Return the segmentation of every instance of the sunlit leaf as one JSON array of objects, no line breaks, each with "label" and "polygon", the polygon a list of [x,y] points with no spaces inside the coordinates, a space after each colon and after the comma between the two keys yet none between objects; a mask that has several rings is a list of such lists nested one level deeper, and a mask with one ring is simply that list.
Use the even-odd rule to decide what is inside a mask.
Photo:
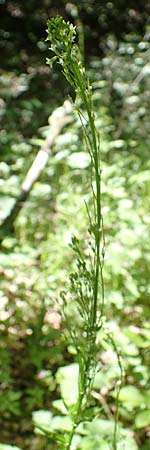
[{"label": "sunlit leaf", "polygon": [[148,410],[146,410],[141,412],[137,414],[135,420],[135,424],[137,428],[143,428],[150,425],[150,409]]},{"label": "sunlit leaf", "polygon": [[138,389],[134,386],[125,386],[121,389],[119,397],[120,401],[124,403],[124,405],[127,409],[131,411],[135,408],[140,406],[143,405],[144,401],[144,397],[143,396]]},{"label": "sunlit leaf", "polygon": [[90,165],[91,159],[90,161],[90,157],[87,153],[81,152],[77,152],[79,153],[74,153],[68,157],[68,164],[71,168],[78,169],[76,168],[82,169],[86,168]]},{"label": "sunlit leaf", "polygon": [[[42,427],[46,430],[48,431],[51,430],[52,414],[50,411],[44,410],[37,410],[39,411],[34,411],[32,415],[34,424],[38,426]],[[42,433],[43,434],[41,430],[40,433]]]},{"label": "sunlit leaf", "polygon": [[72,405],[76,402],[78,395],[78,373],[79,367],[78,369],[78,364],[74,363],[63,367],[61,367],[58,369],[56,377],[57,383],[59,383],[62,397],[67,405]]},{"label": "sunlit leaf", "polygon": [[13,446],[5,444],[0,444],[0,450],[21,450],[21,449],[15,446]]}]

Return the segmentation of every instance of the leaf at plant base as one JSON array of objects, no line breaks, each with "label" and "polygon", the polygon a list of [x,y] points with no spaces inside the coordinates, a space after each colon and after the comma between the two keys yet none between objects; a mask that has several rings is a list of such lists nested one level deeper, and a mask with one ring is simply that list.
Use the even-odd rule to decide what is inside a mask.
[{"label": "leaf at plant base", "polygon": [[110,420],[105,420],[96,418],[90,423],[86,423],[85,426],[85,431],[92,436],[98,436],[102,438],[102,437],[111,436],[113,435],[114,427],[114,422]]},{"label": "leaf at plant base", "polygon": [[143,411],[136,415],[135,422],[136,429],[137,428],[143,428],[150,425],[150,409],[148,410]]},{"label": "leaf at plant base", "polygon": [[119,397],[120,401],[124,403],[124,405],[127,409],[131,411],[136,407],[141,406],[144,402],[144,398],[143,396],[135,386],[125,386],[120,390],[120,394]]},{"label": "leaf at plant base", "polygon": [[[86,437],[83,438],[79,447],[83,450],[110,450],[113,437],[114,429],[114,421],[99,419],[95,418],[91,424],[85,424],[85,429],[87,433]],[[118,437],[117,450],[138,450],[134,438],[129,435],[129,430],[118,427]]]},{"label": "leaf at plant base", "polygon": [[81,441],[82,443],[82,439],[81,435],[80,435],[76,433],[75,434],[72,441],[72,447],[73,449],[77,449],[80,448],[78,449],[82,448],[80,446]]},{"label": "leaf at plant base", "polygon": [[108,386],[108,378],[107,373],[99,372],[97,372],[94,379],[94,383],[93,385],[94,389],[101,389],[103,387]]},{"label": "leaf at plant base", "polygon": [[81,440],[80,449],[83,450],[98,450],[98,447],[101,450],[110,450],[110,445],[103,439],[95,437],[94,440],[92,437],[88,436],[85,438],[83,438],[82,442]]},{"label": "leaf at plant base", "polygon": [[78,396],[78,378],[79,368],[77,363],[74,363],[69,365],[62,367],[59,368],[56,375],[56,380],[57,382],[60,386],[61,395],[67,405],[73,405],[76,403]]},{"label": "leaf at plant base", "polygon": [[54,431],[65,431],[70,432],[72,428],[72,422],[69,416],[54,416],[52,419],[51,425],[51,429]]},{"label": "leaf at plant base", "polygon": [[54,407],[55,408],[63,414],[65,415],[68,414],[67,408],[65,407],[64,402],[60,399],[56,400],[55,399],[52,403],[52,404]]},{"label": "leaf at plant base", "polygon": [[0,444],[0,450],[21,450],[21,449],[15,446],[8,445],[2,444]]},{"label": "leaf at plant base", "polygon": [[[48,431],[51,430],[52,417],[52,413],[50,411],[44,410],[37,410],[39,411],[34,411],[32,415],[33,421],[36,427],[37,424],[37,428],[38,430],[38,426],[43,428]],[[37,431],[41,434],[43,434],[43,432],[41,430]]]},{"label": "leaf at plant base", "polygon": [[83,437],[83,436],[87,436],[89,434],[93,436],[94,433],[95,435],[95,430],[93,434],[93,429],[92,427],[92,431],[89,432],[91,424],[98,416],[101,412],[103,408],[94,407],[90,407],[86,409],[83,412],[82,419],[84,420],[77,426],[76,430],[77,434],[78,434]]}]

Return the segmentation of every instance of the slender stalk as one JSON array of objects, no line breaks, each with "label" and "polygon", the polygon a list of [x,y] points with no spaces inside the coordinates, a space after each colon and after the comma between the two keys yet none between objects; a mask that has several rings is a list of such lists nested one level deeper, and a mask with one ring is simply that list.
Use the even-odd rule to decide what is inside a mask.
[{"label": "slender stalk", "polygon": [[[77,263],[77,270],[70,277],[70,293],[76,301],[79,314],[82,318],[82,328],[78,335],[73,336],[73,341],[77,349],[79,362],[78,399],[72,414],[72,427],[66,445],[66,450],[71,450],[72,442],[77,426],[83,421],[91,390],[96,368],[96,357],[97,349],[96,342],[97,330],[100,325],[100,318],[103,312],[104,298],[103,265],[104,255],[103,222],[101,208],[101,178],[99,137],[96,129],[91,90],[90,84],[85,72],[79,53],[79,49],[74,43],[76,33],[74,27],[70,24],[66,22],[60,17],[48,21],[48,40],[52,43],[50,48],[55,55],[49,62],[51,66],[56,59],[61,65],[64,75],[76,93],[76,105],[78,100],[82,103],[87,118],[85,126],[82,119],[83,115],[80,106],[76,106],[76,109],[80,118],[84,136],[91,159],[91,191],[93,202],[93,211],[89,213],[88,206],[89,229],[93,244],[92,243],[93,254],[92,259],[87,260],[82,254],[79,241],[74,237],[72,241],[72,246],[76,255]],[[101,304],[99,301],[100,285],[101,287]],[[63,295],[64,301],[64,305],[66,305],[65,293]]]},{"label": "slender stalk", "polygon": [[101,238],[100,234],[101,220],[101,188],[100,169],[99,165],[100,161],[100,155],[98,142],[97,133],[95,126],[93,109],[91,112],[90,106],[94,106],[88,104],[92,102],[88,102],[85,92],[83,91],[81,82],[82,82],[79,70],[74,63],[74,72],[76,76],[77,80],[77,84],[80,89],[81,95],[85,109],[87,113],[90,132],[92,137],[91,149],[93,157],[94,165],[95,176],[96,184],[96,196],[95,194],[96,202],[96,221],[95,225],[96,229],[95,236],[95,241],[96,261],[95,266],[96,268],[94,284],[94,306],[92,312],[92,327],[96,323],[97,313],[98,290],[99,280],[100,258],[100,242]]}]

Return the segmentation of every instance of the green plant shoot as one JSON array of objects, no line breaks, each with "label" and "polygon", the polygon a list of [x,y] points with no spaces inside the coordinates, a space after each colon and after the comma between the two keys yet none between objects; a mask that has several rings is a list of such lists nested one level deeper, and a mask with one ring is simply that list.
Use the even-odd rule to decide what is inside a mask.
[{"label": "green plant shoot", "polygon": [[[104,250],[103,221],[101,207],[101,176],[100,153],[100,145],[99,136],[95,124],[95,120],[92,97],[92,89],[81,60],[78,47],[75,43],[76,33],[75,27],[68,22],[66,23],[61,17],[57,17],[48,21],[48,39],[51,45],[50,50],[56,55],[48,61],[51,67],[56,60],[61,65],[63,73],[71,86],[74,90],[76,96],[75,107],[81,121],[84,137],[91,160],[91,183],[92,205],[90,207],[86,204],[89,224],[88,231],[88,244],[85,252],[85,244],[73,236],[71,245],[74,251],[76,264],[75,270],[71,273],[67,291],[62,293],[64,313],[77,354],[79,365],[78,398],[74,408],[70,411],[72,422],[72,429],[66,438],[65,449],[70,449],[75,432],[79,424],[86,419],[88,408],[90,394],[97,364],[96,358],[97,350],[96,340],[98,331],[102,325],[103,321],[104,291],[103,272]],[[72,317],[75,323],[75,318],[77,315],[77,323],[74,327],[69,325],[72,318],[68,317],[69,314],[68,301],[72,308]]]}]

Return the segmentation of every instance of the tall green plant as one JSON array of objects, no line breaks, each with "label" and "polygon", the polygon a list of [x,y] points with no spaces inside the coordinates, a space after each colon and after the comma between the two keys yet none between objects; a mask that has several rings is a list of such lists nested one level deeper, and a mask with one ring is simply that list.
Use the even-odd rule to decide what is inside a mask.
[{"label": "tall green plant", "polygon": [[[78,393],[78,398],[76,403],[70,411],[72,422],[72,430],[65,436],[60,448],[70,450],[72,447],[72,441],[78,426],[81,422],[86,420],[88,412],[89,399],[97,365],[97,333],[102,326],[103,320],[104,294],[103,269],[104,257],[104,246],[103,223],[101,203],[101,175],[100,152],[100,145],[99,136],[95,124],[95,118],[93,106],[91,85],[86,75],[79,52],[78,46],[75,43],[76,31],[72,24],[65,22],[61,17],[57,17],[48,21],[48,39],[51,44],[50,50],[56,55],[48,61],[51,67],[56,60],[60,64],[64,75],[73,89],[76,95],[75,106],[81,122],[84,136],[87,147],[91,160],[91,183],[92,205],[86,206],[89,223],[88,234],[88,242],[85,250],[83,242],[74,237],[72,239],[72,246],[75,256],[76,265],[74,271],[71,273],[67,291],[62,293],[64,314],[77,355],[79,364]],[[78,318],[74,327],[70,320],[76,318]]]}]

